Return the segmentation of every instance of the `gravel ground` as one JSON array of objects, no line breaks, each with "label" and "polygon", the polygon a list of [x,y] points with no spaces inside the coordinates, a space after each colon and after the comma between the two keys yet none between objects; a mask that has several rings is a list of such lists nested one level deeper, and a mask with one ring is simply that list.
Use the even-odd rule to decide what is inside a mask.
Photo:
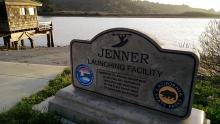
[{"label": "gravel ground", "polygon": [[70,50],[69,46],[67,46],[65,47],[45,48],[39,48],[20,50],[4,50],[0,51],[0,61],[13,62],[25,63],[38,64],[56,65],[70,66]]}]

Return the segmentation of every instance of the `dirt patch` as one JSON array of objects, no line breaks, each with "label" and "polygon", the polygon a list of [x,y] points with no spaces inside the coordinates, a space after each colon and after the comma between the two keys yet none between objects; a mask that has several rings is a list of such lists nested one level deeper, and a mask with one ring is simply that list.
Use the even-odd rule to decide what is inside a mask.
[{"label": "dirt patch", "polygon": [[0,61],[15,62],[23,63],[40,64],[54,65],[58,65],[69,66],[70,64],[70,50],[69,46],[67,46],[65,47],[45,48],[37,48],[33,49],[17,50],[6,50],[0,51]]}]

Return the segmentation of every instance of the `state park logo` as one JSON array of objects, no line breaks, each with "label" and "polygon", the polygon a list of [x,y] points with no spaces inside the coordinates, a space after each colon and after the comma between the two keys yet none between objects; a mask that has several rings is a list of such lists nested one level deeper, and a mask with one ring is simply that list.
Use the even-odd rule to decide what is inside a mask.
[{"label": "state park logo", "polygon": [[94,76],[92,70],[89,68],[90,67],[84,64],[81,64],[77,66],[75,72],[76,72],[75,75],[76,73],[76,78],[81,85],[84,86],[90,86],[93,82],[93,80]]},{"label": "state park logo", "polygon": [[163,81],[159,83],[155,86],[155,87],[153,91],[153,94],[156,102],[158,103],[163,107],[169,109],[174,109],[180,106],[184,101],[184,93],[181,87],[174,83],[175,82],[169,81]]}]

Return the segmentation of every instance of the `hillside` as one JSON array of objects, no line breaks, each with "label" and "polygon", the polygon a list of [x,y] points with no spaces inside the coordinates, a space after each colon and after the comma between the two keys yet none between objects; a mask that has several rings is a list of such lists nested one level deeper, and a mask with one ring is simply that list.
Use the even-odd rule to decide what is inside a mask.
[{"label": "hillside", "polygon": [[155,14],[164,15],[169,14],[167,15],[174,14],[186,14],[193,13],[194,16],[196,12],[197,13],[201,14],[199,15],[205,15],[200,13],[203,13],[213,15],[220,14],[212,10],[208,10],[196,8],[192,8],[186,5],[173,5],[154,3],[146,1],[132,0],[40,0],[43,1],[43,9],[40,9],[42,13],[46,12],[50,12],[52,11],[56,13],[85,13],[96,13],[113,14],[118,15],[116,14],[135,15],[145,15],[149,14],[153,15]]}]

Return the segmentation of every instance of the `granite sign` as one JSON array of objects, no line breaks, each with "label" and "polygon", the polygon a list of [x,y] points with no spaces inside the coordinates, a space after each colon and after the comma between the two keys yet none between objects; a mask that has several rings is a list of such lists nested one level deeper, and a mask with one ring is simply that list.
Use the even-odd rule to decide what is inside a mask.
[{"label": "granite sign", "polygon": [[192,108],[192,94],[194,87],[194,81],[198,66],[198,58],[194,53],[163,49],[151,38],[144,34],[134,30],[121,28],[116,29],[110,29],[99,34],[90,41],[74,40],[71,43],[71,58],[73,83],[74,87],[90,91],[121,100],[137,105],[144,108],[148,108],[172,115],[181,118],[185,118],[189,116]]}]

